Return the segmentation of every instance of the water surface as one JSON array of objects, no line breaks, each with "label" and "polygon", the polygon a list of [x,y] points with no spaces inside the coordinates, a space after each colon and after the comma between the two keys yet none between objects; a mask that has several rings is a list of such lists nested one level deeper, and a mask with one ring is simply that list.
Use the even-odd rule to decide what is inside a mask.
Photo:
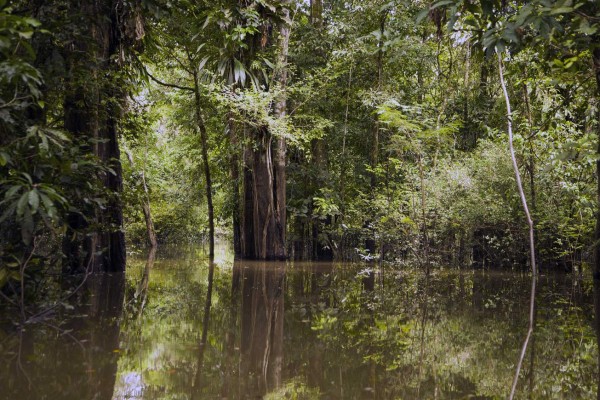
[{"label": "water surface", "polygon": [[[365,264],[234,261],[224,248],[211,268],[201,248],[161,248],[156,256],[131,255],[126,275],[91,277],[84,290],[54,312],[53,318],[29,325],[22,333],[12,326],[6,313],[0,316],[0,399],[251,399],[258,398],[337,399],[454,399],[470,398],[487,399],[507,397],[527,324],[530,280],[526,274],[436,268],[428,278],[419,268],[381,269]],[[576,275],[542,275],[539,280],[536,331],[524,365],[518,390],[520,398],[594,398],[597,385],[597,345],[592,326],[593,307],[591,282]]]}]

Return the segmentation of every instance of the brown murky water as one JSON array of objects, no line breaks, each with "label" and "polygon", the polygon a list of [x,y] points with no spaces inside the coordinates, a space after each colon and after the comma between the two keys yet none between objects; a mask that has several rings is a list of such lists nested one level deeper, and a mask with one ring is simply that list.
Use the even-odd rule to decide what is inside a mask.
[{"label": "brown murky water", "polygon": [[[200,248],[160,248],[155,260],[142,255],[131,255],[126,275],[91,277],[85,290],[54,311],[52,318],[29,324],[25,331],[18,331],[0,307],[0,399],[226,399],[249,398],[321,399],[506,398],[527,326],[529,278],[526,274],[438,269],[427,279],[419,269],[371,270],[364,264],[248,262],[236,261],[222,248],[212,269]],[[575,275],[542,275],[539,284],[536,332],[524,365],[518,392],[520,398],[595,398],[597,383],[597,346],[592,326],[592,283]]]}]

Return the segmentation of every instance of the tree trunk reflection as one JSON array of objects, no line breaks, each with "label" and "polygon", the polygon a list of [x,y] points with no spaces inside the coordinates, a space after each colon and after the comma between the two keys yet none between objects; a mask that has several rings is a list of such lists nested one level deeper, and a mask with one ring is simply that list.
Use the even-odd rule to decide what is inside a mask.
[{"label": "tree trunk reflection", "polygon": [[281,385],[283,360],[284,304],[285,265],[265,262],[256,262],[250,263],[244,262],[247,267],[241,270],[242,301],[241,346],[240,375],[248,377],[242,385],[247,386],[242,392],[263,395]]}]

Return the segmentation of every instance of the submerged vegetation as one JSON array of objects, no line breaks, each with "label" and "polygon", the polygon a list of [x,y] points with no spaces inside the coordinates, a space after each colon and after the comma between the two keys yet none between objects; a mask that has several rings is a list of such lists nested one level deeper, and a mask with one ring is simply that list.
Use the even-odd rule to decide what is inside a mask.
[{"label": "submerged vegetation", "polygon": [[[364,263],[361,272],[329,286],[317,305],[310,304],[310,329],[305,332],[324,349],[353,356],[339,363],[371,363],[374,377],[382,367],[390,390],[377,396],[432,397],[436,393],[420,392],[421,383],[440,376],[422,367],[410,382],[391,382],[410,364],[399,351],[414,347],[415,329],[421,329],[421,362],[425,335],[433,343],[448,334],[431,331],[404,308],[440,313],[435,326],[457,331],[457,319],[447,319],[420,295],[400,299],[386,292],[386,275],[394,280],[416,265],[426,281],[413,285],[435,297],[444,291],[441,281],[429,288],[429,276],[447,268],[500,269],[514,273],[532,272],[529,330],[513,383],[513,397],[521,368],[534,325],[537,273],[571,272],[575,285],[586,285],[582,309],[600,314],[600,6],[596,0],[436,0],[293,1],[289,0],[11,0],[0,0],[0,312],[22,341],[27,327],[42,325],[66,336],[72,329],[47,322],[63,312],[85,313],[85,291],[100,291],[89,315],[118,333],[107,346],[118,346],[119,327],[112,320],[122,314],[130,325],[143,318],[150,270],[158,247],[205,243],[210,262],[207,292],[224,271],[214,271],[215,240],[231,242],[236,260],[276,260],[351,261]],[[573,351],[584,351],[579,361],[561,359],[560,385],[544,381],[536,397],[558,396],[573,384],[581,397],[591,396],[590,379],[580,386],[572,383],[577,371],[588,375],[598,350],[589,341],[591,323],[600,337],[600,318],[561,322],[560,329],[578,329],[583,338]],[[284,383],[276,372],[255,393],[294,398],[346,397],[292,373]],[[130,257],[145,246],[151,248],[146,271],[137,289],[96,276],[98,272],[123,273]],[[487,375],[467,378],[488,388],[455,396],[508,394],[513,366],[494,384]],[[199,362],[216,350],[207,327],[208,316],[222,311],[209,294],[206,299]],[[252,269],[266,291],[284,291],[285,272],[266,278]],[[284,312],[283,302],[265,305],[253,299],[268,310],[265,323],[282,330],[271,318]],[[454,367],[467,359],[463,352],[443,362],[447,377],[460,375]],[[464,336],[478,336],[482,326],[470,320]],[[558,333],[543,323],[538,328],[547,342]],[[283,367],[275,355],[270,365],[249,374]],[[485,306],[495,308],[504,298],[500,295]],[[181,303],[192,294],[178,291]],[[231,295],[235,297],[237,277],[233,277]]]}]

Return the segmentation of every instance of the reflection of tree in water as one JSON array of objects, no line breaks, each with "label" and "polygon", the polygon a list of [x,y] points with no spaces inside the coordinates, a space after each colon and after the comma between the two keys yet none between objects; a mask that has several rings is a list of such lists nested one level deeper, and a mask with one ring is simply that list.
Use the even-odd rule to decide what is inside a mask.
[{"label": "reflection of tree in water", "polygon": [[240,372],[241,377],[248,376],[243,382],[242,393],[253,393],[261,395],[281,386],[283,360],[284,294],[285,264],[262,262],[249,264],[249,268],[241,268],[242,315],[241,328],[241,349]]},{"label": "reflection of tree in water", "polygon": [[[8,399],[87,399],[108,400],[112,398],[119,355],[120,318],[123,306],[124,282],[124,274],[101,274],[89,276],[79,295],[72,318],[63,324],[52,320],[38,322],[27,325],[21,335],[15,334],[16,340],[12,342],[20,352],[20,356],[14,358],[7,369],[8,376],[4,376],[4,372],[0,373],[0,379],[4,386],[0,397]],[[20,357],[21,368],[18,366]]]}]

